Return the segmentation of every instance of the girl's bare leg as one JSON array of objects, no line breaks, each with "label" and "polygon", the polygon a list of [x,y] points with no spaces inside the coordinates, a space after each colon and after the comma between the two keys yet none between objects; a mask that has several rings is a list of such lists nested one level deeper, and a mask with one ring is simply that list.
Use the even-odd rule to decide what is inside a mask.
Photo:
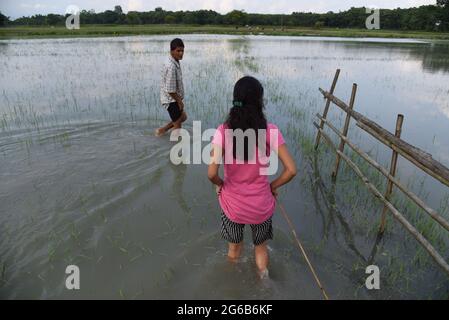
[{"label": "girl's bare leg", "polygon": [[255,246],[255,259],[258,270],[258,273],[261,278],[265,278],[268,277],[268,268],[269,258],[267,244],[266,242],[261,245],[257,246]]},{"label": "girl's bare leg", "polygon": [[243,247],[243,242],[242,242],[238,244],[229,243],[228,258],[229,261],[233,262],[237,262],[241,255]]}]

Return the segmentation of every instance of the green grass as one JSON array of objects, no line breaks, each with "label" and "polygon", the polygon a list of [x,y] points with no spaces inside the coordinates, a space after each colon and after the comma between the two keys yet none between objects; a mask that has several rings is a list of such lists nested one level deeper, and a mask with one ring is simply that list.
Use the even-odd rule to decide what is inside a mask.
[{"label": "green grass", "polygon": [[363,37],[386,38],[403,38],[432,39],[449,40],[449,33],[417,31],[379,30],[355,29],[347,29],[327,28],[319,29],[300,27],[286,27],[283,29],[278,26],[253,27],[251,30],[245,27],[204,25],[206,26],[192,25],[81,25],[80,30],[69,30],[62,26],[51,27],[49,26],[19,26],[0,28],[0,39],[29,38],[75,37],[117,36],[138,35],[184,34],[200,33],[201,34],[222,34],[243,35],[256,34],[273,35],[296,36],[314,36],[337,37]]}]

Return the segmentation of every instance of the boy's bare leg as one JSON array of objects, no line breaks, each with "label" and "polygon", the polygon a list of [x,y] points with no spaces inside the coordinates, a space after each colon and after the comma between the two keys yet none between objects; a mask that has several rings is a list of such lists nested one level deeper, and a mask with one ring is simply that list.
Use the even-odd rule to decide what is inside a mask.
[{"label": "boy's bare leg", "polygon": [[180,118],[175,122],[174,123],[173,130],[173,134],[176,136],[174,137],[179,136],[181,127],[182,127],[182,123],[186,121],[187,117],[187,115],[183,112]]},{"label": "boy's bare leg", "polygon": [[182,118],[181,116],[182,119],[181,122],[184,123],[187,119],[187,115],[183,110],[182,114]]},{"label": "boy's bare leg", "polygon": [[243,242],[242,242],[238,244],[229,243],[228,256],[228,260],[232,262],[237,262],[241,255],[243,247]]},{"label": "boy's bare leg", "polygon": [[156,132],[156,136],[160,136],[164,134],[173,128],[173,129],[177,129],[181,128],[181,124],[187,120],[187,116],[185,112],[183,112],[180,119],[179,119],[175,122],[171,122],[169,123],[165,126],[157,129]]},{"label": "boy's bare leg", "polygon": [[261,278],[267,278],[268,276],[268,264],[269,260],[267,244],[266,242],[261,245],[257,246],[255,246],[255,259],[258,270],[258,273]]},{"label": "boy's bare leg", "polygon": [[182,112],[182,114],[180,118],[175,122],[174,123],[173,129],[177,129],[181,128],[182,123],[186,121],[187,120],[187,116],[185,112]]},{"label": "boy's bare leg", "polygon": [[156,136],[160,136],[164,134],[172,128],[173,128],[174,124],[175,123],[171,122],[169,123],[165,126],[157,129],[156,132]]}]

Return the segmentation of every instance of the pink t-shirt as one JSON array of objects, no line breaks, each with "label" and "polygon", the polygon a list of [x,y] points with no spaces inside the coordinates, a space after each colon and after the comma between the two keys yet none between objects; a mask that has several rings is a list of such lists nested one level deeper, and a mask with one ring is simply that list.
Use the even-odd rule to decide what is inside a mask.
[{"label": "pink t-shirt", "polygon": [[[226,157],[226,152],[230,153],[232,160],[233,148],[233,141],[232,130],[227,130],[226,124],[222,124],[217,129],[213,139],[212,143],[221,147],[223,151],[224,169],[224,184],[219,199],[220,206],[225,214],[231,221],[242,224],[261,224],[271,217],[275,211],[276,201],[271,192],[270,183],[267,176],[260,173],[268,166],[266,157],[259,157],[263,152],[259,153],[255,151],[251,160],[243,163],[239,163],[234,159],[233,164],[228,164]],[[267,156],[270,156],[270,149],[277,149],[280,145],[285,144],[284,138],[276,125],[268,123],[266,135],[266,146]],[[273,137],[273,142],[269,137]]]}]

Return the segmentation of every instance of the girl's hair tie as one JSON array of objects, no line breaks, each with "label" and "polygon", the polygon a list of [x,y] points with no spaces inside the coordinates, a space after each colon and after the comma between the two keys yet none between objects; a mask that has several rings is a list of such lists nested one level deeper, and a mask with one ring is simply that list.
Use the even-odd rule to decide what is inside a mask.
[{"label": "girl's hair tie", "polygon": [[243,107],[243,103],[240,101],[234,100],[233,102],[233,106],[236,107]]}]

